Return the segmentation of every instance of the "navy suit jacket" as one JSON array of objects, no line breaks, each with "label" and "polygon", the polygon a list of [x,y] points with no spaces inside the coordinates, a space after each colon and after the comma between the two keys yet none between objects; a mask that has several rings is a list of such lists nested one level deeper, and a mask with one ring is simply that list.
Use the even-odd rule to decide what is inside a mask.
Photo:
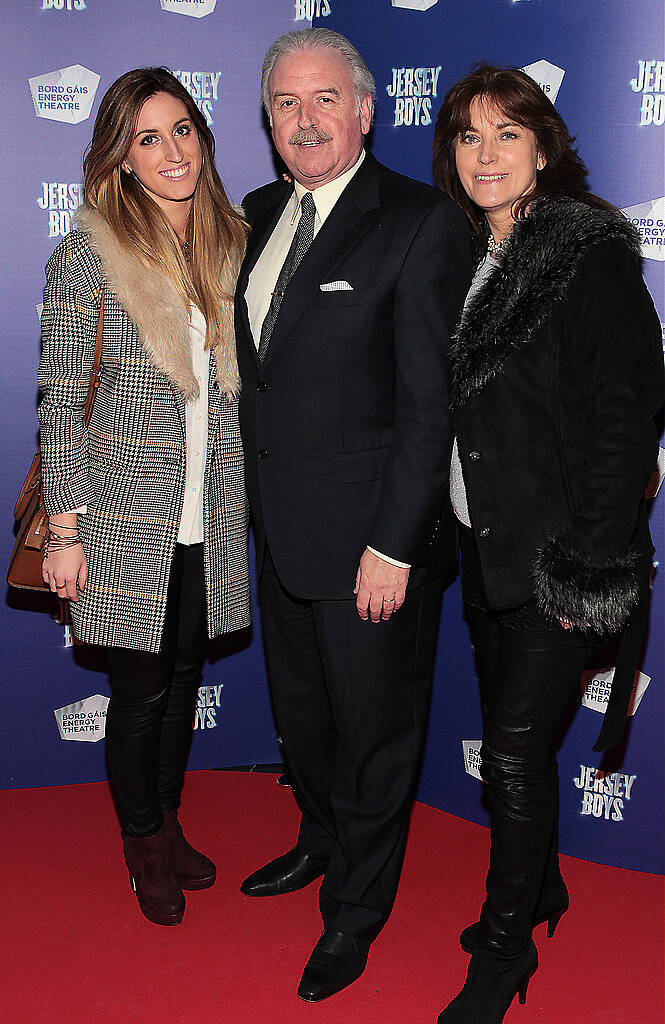
[{"label": "navy suit jacket", "polygon": [[[292,186],[280,180],[247,195],[243,204],[252,229],[236,292],[236,326],[242,389],[239,411],[246,463],[246,476],[256,535],[259,572],[268,546],[283,584],[294,595],[308,599],[352,598],[359,559],[367,545],[413,566],[409,583],[413,587],[444,571],[455,572],[455,530],[447,499],[448,473],[452,441],[448,411],[447,343],[459,316],[471,275],[471,245],[465,218],[453,202],[433,188],[386,169],[368,154],[329,215],[287,288],[264,363],[260,367],[249,324],[245,294],[248,278],[292,193]],[[321,284],[346,281],[353,290],[321,290]]]}]

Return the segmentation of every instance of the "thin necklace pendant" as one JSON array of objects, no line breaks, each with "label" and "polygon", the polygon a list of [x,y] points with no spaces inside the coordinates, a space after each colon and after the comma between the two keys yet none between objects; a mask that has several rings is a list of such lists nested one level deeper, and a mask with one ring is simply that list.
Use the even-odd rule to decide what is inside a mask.
[{"label": "thin necklace pendant", "polygon": [[181,250],[186,263],[190,265],[192,261],[192,251],[190,243],[187,239],[183,241],[180,241]]}]

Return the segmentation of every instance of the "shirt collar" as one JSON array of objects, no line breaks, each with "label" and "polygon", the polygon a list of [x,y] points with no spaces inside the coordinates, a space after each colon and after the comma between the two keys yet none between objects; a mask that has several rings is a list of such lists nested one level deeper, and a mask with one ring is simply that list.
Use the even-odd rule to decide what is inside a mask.
[{"label": "shirt collar", "polygon": [[[323,224],[351,179],[360,167],[365,157],[365,150],[362,149],[359,158],[353,166],[332,181],[320,186],[311,192],[319,219],[320,223]],[[298,209],[303,196],[309,189],[295,180],[294,184],[295,194],[295,207],[294,216]]]}]

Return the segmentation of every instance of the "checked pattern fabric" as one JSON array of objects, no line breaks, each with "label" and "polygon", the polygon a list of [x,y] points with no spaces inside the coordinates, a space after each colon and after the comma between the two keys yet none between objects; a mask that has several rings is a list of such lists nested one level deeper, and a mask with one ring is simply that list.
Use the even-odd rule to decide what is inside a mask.
[{"label": "checked pattern fabric", "polygon": [[258,353],[259,362],[263,363],[268,349],[271,337],[279,312],[286,287],[306,254],[313,240],[316,209],[311,193],[305,191],[300,204],[301,211],[299,223],[283,265],[278,276],[275,288],[272,294],[269,308],[262,325]]}]

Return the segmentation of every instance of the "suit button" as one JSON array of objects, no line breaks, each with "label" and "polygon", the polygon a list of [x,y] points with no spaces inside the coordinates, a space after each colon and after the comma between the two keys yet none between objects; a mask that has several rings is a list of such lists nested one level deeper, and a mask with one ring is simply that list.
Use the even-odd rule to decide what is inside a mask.
[{"label": "suit button", "polygon": [[271,386],[266,382],[262,381],[257,384],[256,390],[261,393],[267,392],[271,390]]},{"label": "suit button", "polygon": [[267,458],[270,454],[268,450],[266,449],[259,449],[257,453],[258,458],[262,460]]},{"label": "suit button", "polygon": [[473,461],[477,461],[481,459],[481,453],[477,451],[471,451],[469,454],[469,459]]},{"label": "suit button", "polygon": [[486,538],[490,535],[491,531],[490,527],[483,527],[479,532],[479,536],[482,538]]}]

